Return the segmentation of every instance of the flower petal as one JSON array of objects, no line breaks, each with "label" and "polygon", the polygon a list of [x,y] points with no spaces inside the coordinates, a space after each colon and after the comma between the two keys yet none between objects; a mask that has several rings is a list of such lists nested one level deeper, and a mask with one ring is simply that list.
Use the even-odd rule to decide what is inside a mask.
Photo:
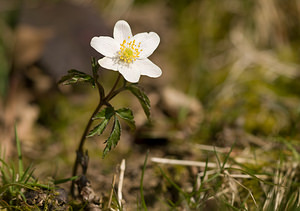
[{"label": "flower petal", "polygon": [[153,32],[149,32],[151,33],[141,33],[137,34],[132,38],[135,39],[137,44],[141,43],[140,44],[140,49],[142,49],[142,51],[140,53],[139,58],[141,58],[141,59],[149,57],[154,51],[158,46],[160,42],[160,38],[157,33]]},{"label": "flower petal", "polygon": [[136,44],[140,43],[138,42],[142,42],[146,40],[147,40],[147,39],[149,35],[149,33],[145,32],[141,33],[139,33],[135,35],[134,36],[130,41],[132,40],[136,40]]},{"label": "flower petal", "polygon": [[98,37],[93,37],[90,43],[91,46],[97,51],[103,55],[109,57],[114,57],[119,49],[120,51],[120,45],[117,41],[110,37],[106,36],[102,36]]},{"label": "flower petal", "polygon": [[120,20],[115,24],[113,34],[114,39],[120,44],[125,40],[128,40],[128,37],[132,37],[132,34],[131,29],[129,25],[126,21],[122,20]]},{"label": "flower petal", "polygon": [[129,82],[133,83],[137,83],[139,80],[141,73],[140,74],[140,69],[138,68],[133,68],[135,67],[134,63],[132,64],[127,64],[121,65],[119,66],[119,70],[120,74],[122,74],[126,81],[127,80]]},{"label": "flower petal", "polygon": [[145,75],[154,78],[160,77],[162,73],[162,70],[156,65],[148,59],[144,59],[142,60],[136,60],[134,63],[134,68],[138,68],[140,70],[141,74],[141,75]]},{"label": "flower petal", "polygon": [[103,58],[99,60],[98,61],[99,65],[104,68],[116,71],[118,70],[118,67],[119,65],[115,58],[103,57],[105,58]]}]

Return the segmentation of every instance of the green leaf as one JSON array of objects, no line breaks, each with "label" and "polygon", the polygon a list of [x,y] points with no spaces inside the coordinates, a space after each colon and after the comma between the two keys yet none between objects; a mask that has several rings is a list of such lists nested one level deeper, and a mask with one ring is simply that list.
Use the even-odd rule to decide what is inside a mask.
[{"label": "green leaf", "polygon": [[146,115],[149,120],[150,118],[150,101],[146,94],[136,85],[135,84],[131,84],[126,87],[131,93],[137,97]]},{"label": "green leaf", "polygon": [[92,129],[87,136],[87,137],[91,137],[97,134],[97,135],[101,135],[103,133],[107,126],[111,118],[115,113],[115,111],[113,107],[106,107],[106,108],[97,113],[93,118],[93,120],[98,119],[104,119]]},{"label": "green leaf", "polygon": [[106,141],[105,140],[106,145],[103,152],[103,157],[102,155],[103,159],[109,151],[111,151],[112,148],[116,147],[117,144],[120,139],[121,132],[121,128],[120,123],[116,115],[114,117],[114,122],[112,130],[110,135]]},{"label": "green leaf", "polygon": [[115,113],[115,111],[113,107],[109,106],[110,107],[107,107],[96,114],[93,118],[93,120],[98,119],[110,119]]},{"label": "green leaf", "polygon": [[94,88],[95,86],[95,82],[93,78],[93,77],[83,72],[74,69],[70,69],[72,70],[69,70],[67,75],[63,76],[59,82],[57,83],[61,83],[65,85],[76,84],[74,83],[85,82],[90,83]]},{"label": "green leaf", "polygon": [[91,137],[96,135],[97,134],[98,136],[101,135],[106,128],[108,124],[110,119],[105,119],[102,121],[92,129],[86,137]]},{"label": "green leaf", "polygon": [[116,111],[116,115],[117,113],[120,117],[121,118],[126,121],[126,122],[130,127],[130,128],[134,130],[135,128],[135,123],[133,113],[129,108],[122,108],[117,110]]}]

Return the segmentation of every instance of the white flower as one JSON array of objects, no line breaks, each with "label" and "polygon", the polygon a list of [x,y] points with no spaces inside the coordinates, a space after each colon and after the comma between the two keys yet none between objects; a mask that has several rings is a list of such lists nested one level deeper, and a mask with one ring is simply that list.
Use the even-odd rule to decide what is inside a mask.
[{"label": "white flower", "polygon": [[113,38],[107,36],[93,37],[91,41],[91,46],[105,57],[98,61],[103,68],[110,69],[115,71],[119,71],[127,81],[134,83],[138,82],[141,75],[144,75],[155,78],[160,76],[162,72],[160,68],[149,60],[148,58],[154,51],[158,47],[160,40],[159,36],[154,32],[146,33],[146,32],[137,34],[133,36],[129,25],[125,20],[120,20],[115,24],[113,34]]}]

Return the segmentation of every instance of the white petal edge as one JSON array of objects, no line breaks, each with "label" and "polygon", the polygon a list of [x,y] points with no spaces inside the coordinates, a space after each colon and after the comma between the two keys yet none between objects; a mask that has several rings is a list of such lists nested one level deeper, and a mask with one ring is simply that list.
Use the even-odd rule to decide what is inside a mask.
[{"label": "white petal edge", "polygon": [[145,59],[141,60],[136,60],[133,65],[134,65],[133,69],[135,69],[136,68],[140,70],[141,74],[142,75],[143,75],[154,78],[160,77],[162,74],[162,70],[156,65],[153,62],[148,59]]},{"label": "white petal edge", "polygon": [[105,58],[103,58],[99,60],[98,61],[98,62],[101,67],[115,71],[118,71],[118,67],[119,65],[116,60],[115,58],[103,57]]},{"label": "white petal edge", "polygon": [[134,68],[134,62],[133,64],[129,64],[128,66],[128,64],[120,65],[118,68],[118,69],[120,73],[121,74],[122,74],[126,81],[127,80],[129,82],[133,83],[137,83],[139,80],[141,73],[140,74],[140,69],[136,68]]},{"label": "white petal edge", "polygon": [[142,42],[148,38],[149,34],[150,33],[144,32],[143,33],[139,33],[135,35],[134,36],[132,39],[133,40],[135,40],[136,44],[139,44],[137,43]]},{"label": "white petal edge", "polygon": [[124,40],[128,40],[128,37],[132,37],[132,34],[130,26],[127,22],[123,20],[119,20],[115,25],[114,27],[113,36],[115,40],[121,44],[123,41]]},{"label": "white petal edge", "polygon": [[90,43],[91,46],[97,51],[103,55],[107,57],[114,57],[116,54],[120,49],[120,45],[117,41],[110,37],[106,36],[102,36],[98,37],[93,37]]},{"label": "white petal edge", "polygon": [[160,38],[158,34],[154,32],[149,32],[151,33],[141,33],[137,34],[132,38],[136,40],[136,44],[139,44],[140,42],[140,49],[142,49],[142,51],[140,53],[139,59],[140,57],[141,59],[149,57],[155,50],[158,46],[160,42]]}]

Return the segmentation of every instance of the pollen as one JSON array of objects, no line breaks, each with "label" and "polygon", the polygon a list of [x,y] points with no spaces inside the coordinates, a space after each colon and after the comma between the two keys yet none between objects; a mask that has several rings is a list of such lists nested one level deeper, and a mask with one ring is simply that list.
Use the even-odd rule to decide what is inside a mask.
[{"label": "pollen", "polygon": [[[139,56],[142,49],[140,49],[140,47],[141,43],[136,44],[136,41],[134,40],[129,42],[125,40],[124,40],[122,44],[120,44],[120,51],[118,52],[119,56],[120,59],[129,64],[136,60]],[[129,36],[128,39],[130,38]]]}]

